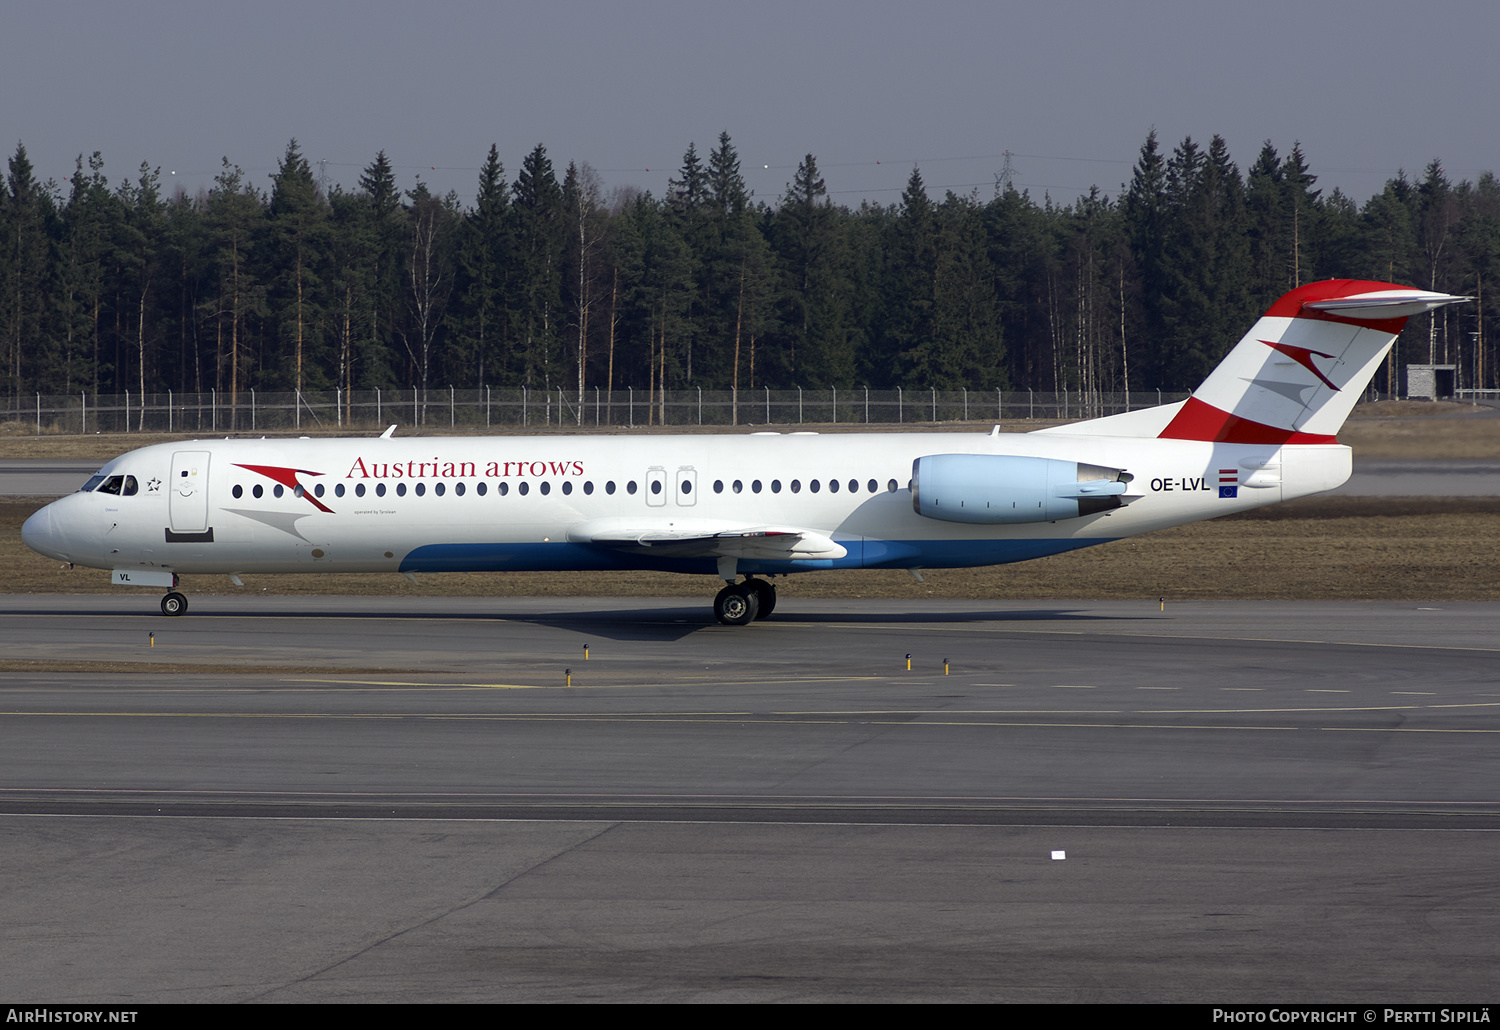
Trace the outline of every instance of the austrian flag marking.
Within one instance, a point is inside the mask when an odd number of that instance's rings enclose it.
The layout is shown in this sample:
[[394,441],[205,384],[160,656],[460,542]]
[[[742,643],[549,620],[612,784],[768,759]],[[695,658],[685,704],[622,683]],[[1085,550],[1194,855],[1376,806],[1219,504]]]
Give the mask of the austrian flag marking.
[[1222,468],[1218,470],[1219,494],[1220,499],[1232,499],[1237,497],[1237,488],[1239,480],[1239,473],[1237,468],[1226,469]]

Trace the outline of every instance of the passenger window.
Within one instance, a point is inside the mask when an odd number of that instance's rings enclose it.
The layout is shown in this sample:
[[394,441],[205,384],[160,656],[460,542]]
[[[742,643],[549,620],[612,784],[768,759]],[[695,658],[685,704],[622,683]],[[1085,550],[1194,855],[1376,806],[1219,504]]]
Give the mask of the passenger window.
[[315,485],[314,491],[315,497],[321,498],[324,496],[325,490],[324,484],[320,483]]
[[334,491],[335,497],[342,498],[345,494],[345,485],[341,483],[335,485]]
[[239,484],[235,484],[232,489],[231,493],[234,498],[239,500],[243,495],[243,487]]
[[484,481],[480,481],[476,486],[476,491],[478,495],[482,497],[486,495],[487,491],[487,485]]
[[284,493],[284,486],[278,483],[273,490],[274,497],[278,498],[278,499],[282,497]]
[[613,495],[616,489],[614,481],[607,481],[605,488],[607,495]]
[[502,481],[498,485],[497,489],[500,496],[504,496],[508,494],[509,490],[508,482]]
[[[387,489],[386,484],[380,483],[375,486],[375,493],[377,497],[384,497]],[[359,484],[356,488],[356,495],[363,496],[364,492],[364,488],[363,484]]]
[[253,496],[257,499],[263,498],[264,490],[262,484],[257,484],[253,486],[252,491]]
[[850,493],[857,493],[858,491],[859,485],[857,480],[851,479],[848,483],[848,489]]
[[761,481],[757,479],[752,482],[751,488],[753,493],[759,494],[762,490],[762,485]]
[[820,491],[820,482],[815,479],[809,482],[809,487],[811,492],[816,493]]
[[714,492],[717,494],[722,494],[724,487],[723,480],[715,480],[714,485]]
[[539,487],[541,494],[545,496],[549,494],[551,489],[550,483],[543,481]]
[[362,498],[365,494],[365,485],[362,483],[358,483],[355,487],[354,491],[356,496]]
[[653,480],[650,485],[650,488],[653,495],[658,495],[661,493],[662,487],[661,481],[657,480]]
[[898,489],[898,485],[896,479],[891,479],[888,483],[888,492],[894,492]]
[[626,487],[627,493],[631,495],[635,494],[637,489],[635,481],[629,481]]
[[401,483],[396,485],[396,495],[399,497],[404,497],[406,493],[407,488],[405,483]]
[[455,483],[454,491],[457,496],[462,496],[465,494],[466,488],[463,482]]
[[833,479],[829,481],[829,491],[835,493],[839,491],[839,481]]
[[732,489],[735,494],[741,493],[743,489],[742,481],[736,479],[732,484]]
[[780,480],[772,480],[771,485],[771,492],[774,493],[779,494],[782,485]]
[[680,492],[683,494],[687,494],[691,493],[692,487],[691,481],[687,479],[683,479],[680,484]]
[[304,496],[305,491],[301,484],[294,487],[294,497],[300,498]]
[[435,495],[440,497],[444,495],[446,490],[445,483],[439,482],[434,485],[434,491]]
[[872,479],[868,481],[868,492],[873,493],[878,492],[878,485],[876,480]]
[[416,496],[421,497],[425,495],[426,490],[425,483],[419,482],[414,486],[414,492]]
[[594,489],[591,481],[585,481],[583,488],[585,495],[592,495]]
[[523,480],[518,486],[518,493],[523,496],[527,495],[529,492],[529,484]]
[[562,491],[564,495],[571,495],[573,488],[572,483],[565,481],[562,485]]
[[795,479],[790,482],[790,489],[792,493],[800,493],[801,487],[800,480]]

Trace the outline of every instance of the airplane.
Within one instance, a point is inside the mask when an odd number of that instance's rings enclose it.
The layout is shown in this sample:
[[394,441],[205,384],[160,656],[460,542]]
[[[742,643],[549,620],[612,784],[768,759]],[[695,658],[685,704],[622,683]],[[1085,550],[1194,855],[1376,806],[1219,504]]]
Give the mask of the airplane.
[[394,425],[377,438],[220,440],[157,444],[108,461],[80,490],[39,510],[23,524],[22,539],[33,551],[72,564],[111,570],[113,584],[164,588],[161,613],[181,616],[189,605],[178,584],[182,575],[271,573],[610,570],[656,570],[715,575],[725,581],[712,606],[718,622],[738,627],[769,616],[777,605],[773,577],[824,569],[876,568],[917,570],[985,566],[1028,560],[1326,491],[1348,480],[1353,453],[1335,437],[1409,316],[1472,299],[1373,281],[1334,280],[1301,286],[1278,299],[1187,400],[1022,434],[899,433],[841,434],[750,432],[668,436],[593,435],[396,438]]

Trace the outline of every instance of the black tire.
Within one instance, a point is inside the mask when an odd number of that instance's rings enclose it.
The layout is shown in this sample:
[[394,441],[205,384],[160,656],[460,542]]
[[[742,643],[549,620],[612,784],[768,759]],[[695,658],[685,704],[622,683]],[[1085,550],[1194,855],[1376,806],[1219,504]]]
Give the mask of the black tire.
[[741,585],[727,585],[717,595],[714,602],[714,611],[716,619],[722,624],[730,626],[738,626],[747,625],[755,620],[759,611],[759,595],[754,589]]
[[756,619],[763,620],[770,616],[776,606],[777,595],[774,585],[767,580],[753,579],[747,579],[744,585],[752,589],[757,596],[759,604]]
[[161,610],[163,615],[173,617],[185,614],[188,608],[188,600],[185,595],[179,592],[173,591],[166,594],[161,601]]

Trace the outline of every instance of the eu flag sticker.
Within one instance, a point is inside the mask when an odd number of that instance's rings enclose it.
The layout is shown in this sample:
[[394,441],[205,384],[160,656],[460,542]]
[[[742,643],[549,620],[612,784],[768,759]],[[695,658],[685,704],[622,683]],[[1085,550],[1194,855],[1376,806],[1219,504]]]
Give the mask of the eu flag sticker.
[[1230,499],[1237,498],[1237,486],[1225,486],[1221,485],[1219,488],[1219,496],[1221,499],[1230,498]]

